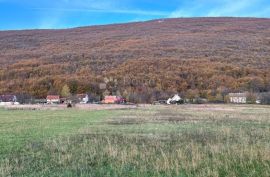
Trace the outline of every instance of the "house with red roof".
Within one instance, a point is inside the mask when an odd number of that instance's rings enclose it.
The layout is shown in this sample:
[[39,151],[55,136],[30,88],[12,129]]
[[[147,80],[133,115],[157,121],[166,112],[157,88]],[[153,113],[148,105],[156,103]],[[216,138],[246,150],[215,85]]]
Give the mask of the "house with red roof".
[[60,96],[58,95],[48,95],[46,99],[47,100],[47,104],[59,104],[60,102]]
[[105,96],[104,100],[102,102],[106,104],[119,104],[126,103],[126,100],[120,96]]

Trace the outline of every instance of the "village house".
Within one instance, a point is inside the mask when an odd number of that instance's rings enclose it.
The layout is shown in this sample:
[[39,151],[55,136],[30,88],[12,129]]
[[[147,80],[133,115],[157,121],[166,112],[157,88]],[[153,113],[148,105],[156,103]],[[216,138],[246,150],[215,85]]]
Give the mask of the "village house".
[[60,96],[58,95],[48,95],[46,99],[47,100],[47,104],[59,104],[60,102]]
[[89,102],[89,98],[88,94],[77,94],[76,97],[78,99],[79,103],[84,104],[88,103]]
[[119,104],[124,103],[127,101],[125,99],[120,96],[105,96],[104,101],[103,99],[103,103],[108,104]]
[[0,95],[0,105],[10,105],[19,104],[17,101],[17,97],[14,95]]
[[244,104],[247,103],[247,93],[229,93],[229,99],[230,103]]
[[114,104],[116,102],[117,98],[117,96],[105,96],[104,100],[102,101],[106,104]]

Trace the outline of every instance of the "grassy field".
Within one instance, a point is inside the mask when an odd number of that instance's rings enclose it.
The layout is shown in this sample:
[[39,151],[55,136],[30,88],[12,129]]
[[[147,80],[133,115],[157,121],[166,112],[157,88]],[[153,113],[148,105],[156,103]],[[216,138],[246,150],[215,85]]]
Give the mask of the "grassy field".
[[146,106],[128,110],[85,111],[72,109],[68,110],[44,111],[13,111],[0,109],[0,176],[23,176],[27,177],[50,176],[83,176],[87,177],[108,176],[156,176],[266,176],[270,176],[270,107],[265,106],[237,105],[184,105],[180,106]]

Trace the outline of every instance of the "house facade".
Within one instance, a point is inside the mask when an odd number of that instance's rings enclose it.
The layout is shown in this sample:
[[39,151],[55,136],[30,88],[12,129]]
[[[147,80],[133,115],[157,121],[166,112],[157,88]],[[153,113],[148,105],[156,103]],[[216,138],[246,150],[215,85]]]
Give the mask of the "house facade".
[[48,95],[46,99],[47,100],[47,104],[59,104],[60,102],[60,96],[58,95]]
[[108,104],[117,104],[124,103],[127,101],[125,99],[120,96],[105,96],[104,101],[103,99],[103,103]]
[[229,99],[230,103],[242,104],[246,104],[247,102],[247,93],[229,93]]
[[79,103],[84,104],[88,103],[89,102],[89,98],[88,94],[77,94],[76,97],[78,99]]

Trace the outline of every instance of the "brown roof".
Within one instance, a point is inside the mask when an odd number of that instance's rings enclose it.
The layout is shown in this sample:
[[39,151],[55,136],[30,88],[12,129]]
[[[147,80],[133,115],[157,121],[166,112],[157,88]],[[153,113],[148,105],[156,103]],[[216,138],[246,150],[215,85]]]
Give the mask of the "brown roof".
[[46,99],[49,100],[53,100],[60,99],[60,96],[58,95],[48,95]]
[[229,96],[232,97],[246,97],[247,95],[247,93],[229,93]]

